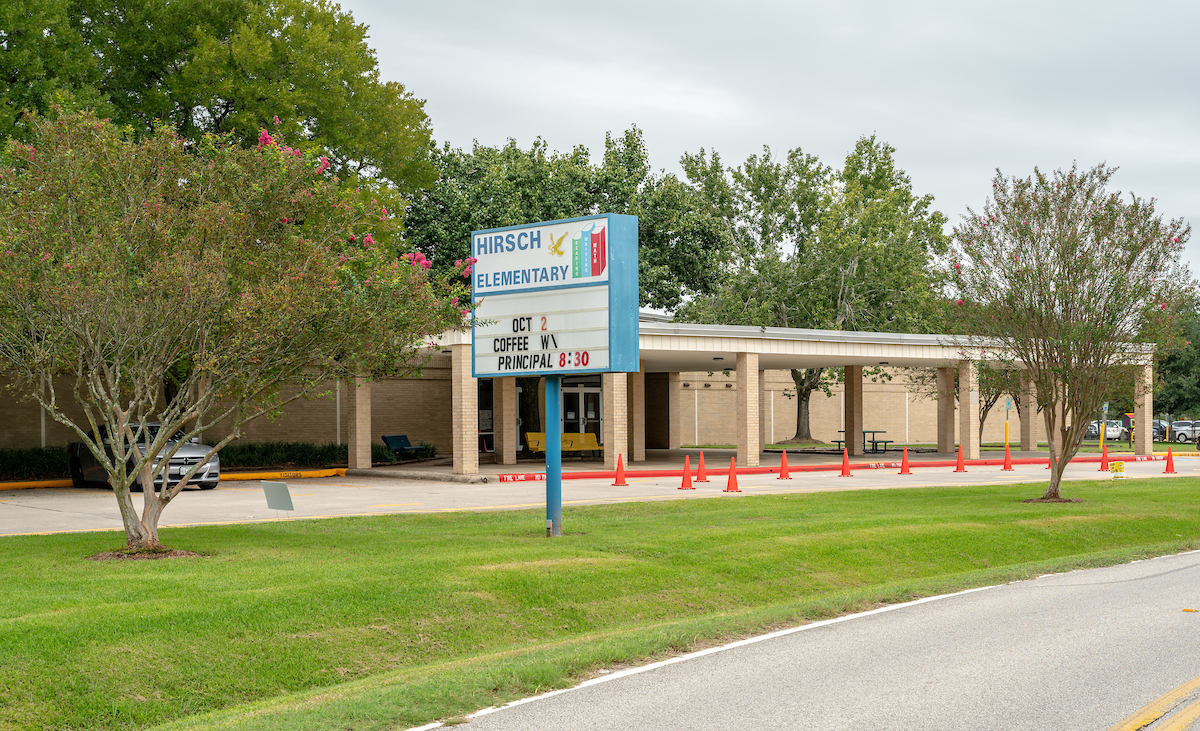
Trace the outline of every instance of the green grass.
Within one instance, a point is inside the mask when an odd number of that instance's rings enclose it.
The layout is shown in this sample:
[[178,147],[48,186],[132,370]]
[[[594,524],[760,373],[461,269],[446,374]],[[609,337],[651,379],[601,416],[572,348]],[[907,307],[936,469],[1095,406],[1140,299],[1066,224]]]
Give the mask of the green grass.
[[168,729],[391,729],[463,714],[536,691],[573,684],[598,668],[651,659],[767,629],[922,596],[1086,566],[1200,547],[1200,479],[1069,483],[1066,493],[1086,499],[1074,504],[1023,504],[1044,489],[1036,485],[934,488],[729,498],[567,508],[563,540],[546,540],[540,511],[386,516],[163,530],[167,544],[205,553],[207,557],[118,563],[89,561],[86,557],[121,544],[116,533],[0,537],[0,729],[129,729],[163,724]]

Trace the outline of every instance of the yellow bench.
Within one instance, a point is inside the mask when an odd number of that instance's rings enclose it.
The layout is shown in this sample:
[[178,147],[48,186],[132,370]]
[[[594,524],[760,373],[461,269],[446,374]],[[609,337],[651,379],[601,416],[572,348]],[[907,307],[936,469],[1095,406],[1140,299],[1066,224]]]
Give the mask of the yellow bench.
[[[603,447],[598,443],[596,434],[590,433],[562,433],[560,439],[562,452],[577,451],[602,451]],[[545,452],[546,434],[531,432],[525,434],[526,444],[530,451],[537,452]]]

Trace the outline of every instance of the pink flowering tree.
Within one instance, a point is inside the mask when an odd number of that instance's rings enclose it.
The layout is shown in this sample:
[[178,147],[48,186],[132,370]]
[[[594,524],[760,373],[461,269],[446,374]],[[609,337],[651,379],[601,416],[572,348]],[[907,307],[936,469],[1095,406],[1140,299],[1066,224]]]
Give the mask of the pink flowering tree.
[[1051,473],[1044,500],[1060,500],[1062,472],[1078,450],[1087,426],[1113,382],[1132,379],[1131,368],[1153,356],[1156,344],[1164,345],[1178,333],[1175,318],[1190,302],[1195,286],[1180,256],[1191,229],[1180,219],[1165,221],[1152,201],[1106,189],[1115,169],[1100,165],[1082,172],[1076,167],[1047,174],[1035,168],[1032,176],[1006,178],[997,171],[991,196],[980,214],[970,210],[954,231],[954,242],[945,265],[951,290],[951,319],[964,347],[992,352],[1001,359],[1022,362],[1037,391],[1037,402],[1049,438]]
[[[35,399],[52,418],[70,428],[107,470],[131,549],[158,549],[158,518],[189,478],[152,488],[179,443],[167,439],[179,430],[189,439],[223,422],[229,435],[210,447],[210,456],[237,437],[244,423],[275,412],[292,400],[323,394],[332,379],[412,373],[421,367],[420,345],[435,334],[464,326],[461,270],[440,279],[374,242],[373,229],[389,220],[388,213],[334,177],[320,154],[290,149],[265,132],[258,146],[246,149],[215,137],[192,143],[164,127],[138,142],[116,127],[86,115],[38,120],[32,144],[9,144],[0,162],[0,366],[16,393]],[[140,516],[129,493],[133,483],[146,487]],[[113,438],[107,447],[94,437],[102,426]],[[138,426],[148,422],[162,423],[156,434]]]

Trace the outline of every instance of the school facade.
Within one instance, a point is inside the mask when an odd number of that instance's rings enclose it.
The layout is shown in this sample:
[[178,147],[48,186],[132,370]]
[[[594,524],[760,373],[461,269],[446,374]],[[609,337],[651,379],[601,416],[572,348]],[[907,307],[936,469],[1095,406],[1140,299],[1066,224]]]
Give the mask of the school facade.
[[[790,368],[843,367],[846,381],[810,395],[811,436],[825,442],[844,439],[851,456],[864,453],[863,430],[894,443],[935,443],[939,452],[954,453],[961,444],[965,458],[978,458],[980,441],[1001,442],[1007,411],[1013,445],[1031,451],[1046,437],[1028,385],[1019,408],[1006,409],[1004,397],[991,411],[980,434],[979,395],[972,359],[982,358],[943,335],[852,332],[673,323],[649,315],[639,322],[640,371],[563,377],[562,432],[594,432],[602,445],[605,465],[613,469],[620,454],[628,465],[645,459],[646,449],[672,449],[688,445],[738,445],[738,465],[755,466],[764,445],[790,439],[796,432],[797,401]],[[438,339],[420,376],[372,382],[329,383],[326,395],[290,403],[274,420],[263,418],[242,427],[245,441],[347,442],[352,467],[370,467],[370,445],[386,434],[406,434],[413,443],[428,441],[452,456],[456,473],[474,473],[481,461],[515,465],[527,432],[545,432],[542,420],[534,427],[520,410],[516,377],[477,379],[471,376],[470,333],[446,333]],[[5,419],[0,422],[0,448],[64,445],[73,438],[69,430],[46,418],[32,401],[16,399],[7,389],[0,398]],[[1149,350],[1137,376],[1136,417],[1141,424],[1152,419],[1152,369]],[[914,384],[905,368],[937,369],[937,388]],[[1136,430],[1136,453],[1151,453],[1149,430]],[[216,429],[205,436],[211,439],[225,436]],[[870,374],[882,368],[891,379]]]

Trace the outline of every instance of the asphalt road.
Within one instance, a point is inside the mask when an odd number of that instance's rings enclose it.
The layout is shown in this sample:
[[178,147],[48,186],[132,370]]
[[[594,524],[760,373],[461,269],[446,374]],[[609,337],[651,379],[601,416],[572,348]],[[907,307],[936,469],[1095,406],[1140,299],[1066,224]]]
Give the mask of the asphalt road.
[[791,630],[639,669],[614,673],[580,687],[473,716],[464,728],[482,731],[554,729],[591,730],[765,729],[814,730],[1015,729],[1044,730],[1166,729],[1189,713],[1200,715],[1198,682],[1161,702],[1148,716],[1127,720],[1132,713],[1200,675],[1200,612],[1183,611],[1200,608],[1200,551],[1113,567],[1056,575],[902,605]]
[[[544,510],[545,483],[525,482],[470,484],[416,481],[384,477],[336,477],[287,480],[296,510],[289,514],[268,509],[259,481],[223,481],[214,491],[186,490],[165,509],[159,527],[255,522],[337,516],[484,510]],[[739,475],[740,494],[723,493],[727,483],[725,476],[713,476],[708,484],[696,484],[694,491],[679,491],[680,478],[641,478],[630,473],[627,487],[613,487],[611,478],[567,480],[563,483],[563,506],[638,501],[689,499],[733,499],[749,495],[973,484],[988,485],[1046,481],[1046,470],[1038,465],[1018,465],[1013,472],[1002,471],[999,466],[971,467],[968,473],[954,473],[951,468],[915,468],[912,475],[901,476],[895,468],[856,470],[851,478],[840,477],[836,471],[796,473],[791,481],[778,480],[774,475]],[[0,535],[86,531],[121,530],[120,516],[112,492],[106,488],[49,488],[0,491]],[[1068,480],[1112,479],[1107,473],[1098,473],[1096,464],[1072,464],[1065,475]],[[1129,479],[1163,476],[1163,462],[1127,463]],[[1177,458],[1177,476],[1200,476],[1200,458]],[[134,506],[140,513],[143,499],[135,493]],[[540,529],[545,518],[533,519]]]

